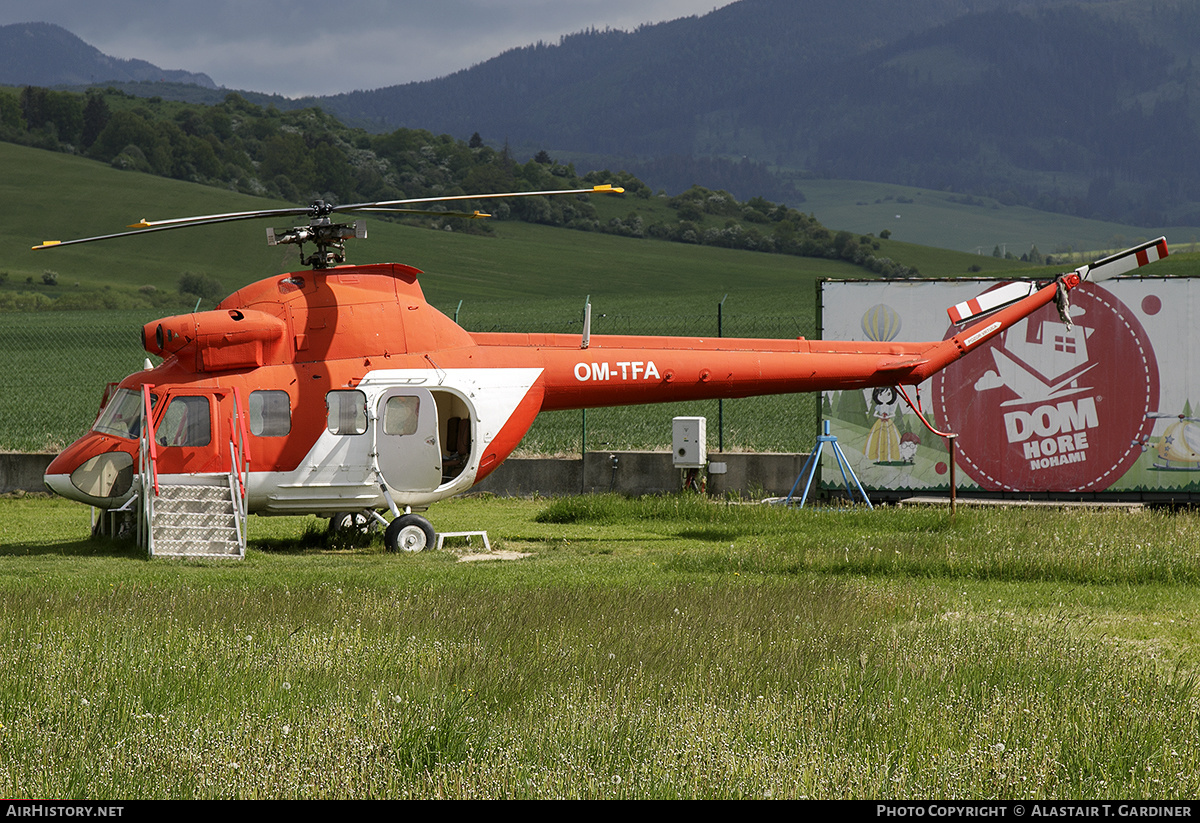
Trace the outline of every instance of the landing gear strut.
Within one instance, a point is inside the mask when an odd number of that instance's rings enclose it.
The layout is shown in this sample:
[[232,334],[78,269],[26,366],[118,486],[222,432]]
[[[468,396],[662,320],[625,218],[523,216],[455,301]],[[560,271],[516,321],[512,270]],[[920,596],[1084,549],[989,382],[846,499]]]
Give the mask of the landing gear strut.
[[390,523],[385,532],[385,547],[390,552],[418,552],[434,548],[436,535],[432,524],[423,517],[411,513],[398,516]]

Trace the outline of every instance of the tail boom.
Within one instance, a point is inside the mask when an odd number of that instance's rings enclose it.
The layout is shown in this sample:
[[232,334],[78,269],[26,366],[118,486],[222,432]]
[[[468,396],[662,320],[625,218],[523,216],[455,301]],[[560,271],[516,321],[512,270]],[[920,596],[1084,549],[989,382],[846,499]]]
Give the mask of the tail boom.
[[586,345],[579,335],[473,334],[482,360],[511,365],[517,363],[541,368],[545,393],[541,410],[558,410],[887,386],[916,386],[1048,304],[1059,301],[1060,312],[1066,310],[1066,293],[1080,285],[1084,276],[1078,271],[1067,273],[1041,287],[1021,285],[1028,295],[991,313],[946,340],[920,342],[900,342],[779,340],[591,335]]

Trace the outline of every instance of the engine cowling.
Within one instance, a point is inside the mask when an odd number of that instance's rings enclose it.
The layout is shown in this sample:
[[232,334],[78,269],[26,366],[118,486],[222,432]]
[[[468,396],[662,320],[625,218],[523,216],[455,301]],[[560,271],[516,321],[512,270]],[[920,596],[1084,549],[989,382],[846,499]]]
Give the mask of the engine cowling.
[[164,357],[174,356],[184,359],[194,356],[194,367],[199,373],[258,367],[270,361],[275,349],[285,338],[287,327],[284,320],[266,313],[252,310],[228,309],[173,316],[146,324],[143,328],[143,346],[149,353]]

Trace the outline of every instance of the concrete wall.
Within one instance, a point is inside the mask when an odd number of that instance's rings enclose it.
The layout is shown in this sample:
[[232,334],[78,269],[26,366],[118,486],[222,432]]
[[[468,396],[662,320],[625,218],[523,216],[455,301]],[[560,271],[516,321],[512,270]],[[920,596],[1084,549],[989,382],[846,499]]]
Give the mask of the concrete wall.
[[[510,458],[474,489],[503,496],[558,495],[612,491],[631,496],[678,491],[683,487],[683,471],[672,466],[672,455],[668,452],[588,452],[583,458]],[[709,471],[700,473],[706,476],[708,493],[722,496],[730,492],[745,497],[784,496],[791,490],[807,458],[807,454],[781,454],[709,453]]]
[[0,495],[16,491],[39,492],[46,491],[42,478],[47,467],[55,455],[49,454],[0,453]]
[[[590,492],[614,492],[631,495],[678,491],[683,485],[682,471],[673,467],[670,452],[589,452],[584,458],[510,458],[475,489],[503,496],[557,496]],[[786,495],[802,470],[807,454],[724,454],[710,453],[710,470],[707,474],[707,489],[710,494],[723,495],[730,492],[749,497]],[[18,491],[45,491],[41,476],[54,455],[0,453],[0,494]],[[712,472],[723,463],[725,473]]]

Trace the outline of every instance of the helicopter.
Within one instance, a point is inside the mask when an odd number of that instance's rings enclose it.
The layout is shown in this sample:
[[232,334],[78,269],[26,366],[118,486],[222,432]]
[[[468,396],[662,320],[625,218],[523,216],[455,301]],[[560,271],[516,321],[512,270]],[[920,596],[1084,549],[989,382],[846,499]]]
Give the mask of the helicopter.
[[1164,237],[1036,284],[1012,282],[947,311],[962,330],[946,339],[928,342],[777,340],[591,334],[587,318],[581,334],[468,332],[427,302],[419,284],[420,269],[398,263],[346,265],[345,241],[366,238],[365,224],[334,222],[341,213],[399,213],[482,218],[483,212],[426,211],[432,203],[532,196],[620,194],[620,187],[604,185],[581,189],[421,198],[340,205],[315,200],[310,206],[138,222],[115,234],[41,243],[36,250],[225,222],[307,216],[309,222],[267,231],[268,244],[300,244],[304,269],[245,285],[210,310],[159,319],[143,326],[143,347],[164,361],[123,379],[109,392],[91,429],[51,461],[43,478],[49,490],[110,514],[140,512],[139,530],[167,487],[227,482],[241,515],[316,515],[357,528],[382,527],[387,550],[414,552],[432,548],[437,532],[424,514],[434,502],[464,493],[488,476],[512,453],[541,411],[904,385],[915,386],[1052,301],[1069,325],[1068,293],[1084,281],[1105,279],[1168,255]]
[[[1149,413],[1146,418],[1174,420],[1164,432],[1155,448],[1157,458],[1152,465],[1153,470],[1173,472],[1200,470],[1200,419],[1183,414]],[[1150,448],[1148,442],[1143,446],[1143,450]]]

